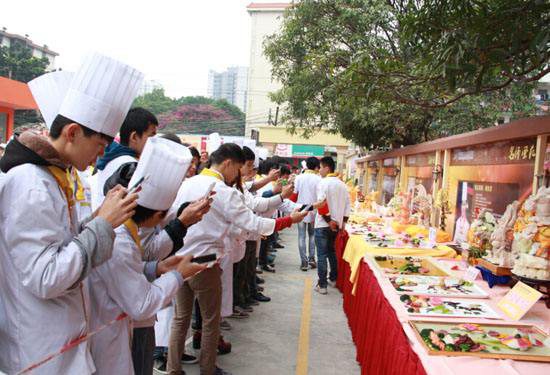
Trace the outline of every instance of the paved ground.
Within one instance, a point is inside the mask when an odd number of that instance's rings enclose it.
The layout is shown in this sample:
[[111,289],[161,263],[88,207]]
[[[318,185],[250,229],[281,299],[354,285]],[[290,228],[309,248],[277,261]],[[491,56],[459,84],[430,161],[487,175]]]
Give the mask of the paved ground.
[[[316,282],[316,271],[303,272],[299,270],[299,258],[297,246],[297,231],[292,229],[281,232],[282,241],[287,248],[277,251],[276,274],[260,275],[266,279],[265,294],[271,297],[272,301],[256,307],[250,318],[243,320],[230,320],[234,330],[224,332],[225,337],[230,340],[233,346],[233,353],[219,357],[219,365],[235,375],[284,375],[288,374],[309,375],[352,375],[361,373],[355,359],[355,350],[342,308],[342,297],[338,290],[329,287],[329,295],[323,296],[312,290]],[[183,367],[188,375],[198,374],[198,364]]]

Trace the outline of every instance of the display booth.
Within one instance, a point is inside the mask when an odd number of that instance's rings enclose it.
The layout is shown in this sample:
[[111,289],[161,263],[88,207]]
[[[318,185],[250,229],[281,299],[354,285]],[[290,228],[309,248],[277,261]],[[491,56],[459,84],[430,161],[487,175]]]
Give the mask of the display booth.
[[442,220],[440,211],[433,215],[432,225],[440,227],[459,240],[464,238],[473,219],[484,209],[491,211],[498,219],[504,212],[508,204],[515,200],[523,201],[533,190],[533,186],[540,186],[548,182],[548,170],[550,166],[550,152],[547,152],[547,136],[550,132],[550,116],[519,120],[506,124],[388,151],[371,155],[356,161],[359,166],[363,165],[367,172],[363,192],[381,191],[378,203],[387,204],[395,192],[407,192],[416,185],[423,185],[436,202],[439,190],[444,189],[449,211]]
[[547,142],[550,131],[550,117],[536,117],[428,142],[370,155],[355,162],[365,171],[363,185],[364,201],[355,205],[345,231],[339,232],[336,241],[338,268],[337,285],[343,295],[343,307],[347,317],[363,374],[443,374],[480,373],[547,374],[550,358],[550,150]]
[[36,110],[37,106],[28,87],[25,83],[9,79],[4,77],[0,77],[0,143],[7,142],[13,133],[14,125],[15,110]]

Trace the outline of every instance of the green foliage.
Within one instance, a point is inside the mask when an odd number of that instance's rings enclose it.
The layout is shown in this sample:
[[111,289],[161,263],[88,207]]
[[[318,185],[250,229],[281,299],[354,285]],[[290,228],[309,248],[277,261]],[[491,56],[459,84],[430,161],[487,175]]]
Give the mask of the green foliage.
[[[9,47],[0,46],[0,76],[1,76],[26,83],[42,74],[44,74],[49,63],[47,58],[40,58],[33,57],[31,49],[21,42],[13,41]],[[25,124],[42,122],[41,116],[35,110],[22,110],[16,112],[14,121],[16,127]]]
[[[549,71],[548,60],[550,49],[548,42],[548,2],[523,0],[490,0],[481,2],[474,0],[429,1],[385,0],[303,0],[287,10],[281,32],[266,39],[264,52],[272,65],[272,73],[282,84],[282,88],[271,95],[273,101],[284,106],[283,122],[293,130],[298,129],[307,135],[320,128],[336,131],[360,145],[377,148],[393,147],[415,143],[436,137],[493,125],[504,113],[513,118],[535,114],[531,92],[532,86],[525,83]],[[494,50],[506,50],[505,55]],[[506,91],[497,91],[506,86]]]

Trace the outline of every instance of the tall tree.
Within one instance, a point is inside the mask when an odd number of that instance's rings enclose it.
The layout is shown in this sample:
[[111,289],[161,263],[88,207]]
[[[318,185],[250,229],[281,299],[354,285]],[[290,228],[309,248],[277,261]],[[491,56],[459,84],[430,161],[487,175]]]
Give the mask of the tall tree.
[[[32,51],[28,46],[21,42],[14,40],[9,47],[0,46],[0,75],[8,78],[26,83],[42,74],[44,74],[49,63],[48,58],[37,58],[32,56]],[[16,111],[14,122],[16,127],[25,124],[42,122],[41,116],[35,110],[23,110],[21,111]]]
[[[282,84],[282,88],[271,95],[272,99],[284,107],[283,121],[289,126],[307,134],[321,127],[336,131],[359,144],[369,147],[386,147],[411,144],[438,136],[494,124],[502,115],[500,108],[510,109],[506,113],[510,118],[534,114],[530,82],[547,71],[550,47],[548,43],[548,1],[510,0],[451,0],[447,1],[383,0],[303,0],[287,10],[280,33],[270,36],[265,44],[265,54],[273,66],[272,73]],[[521,111],[510,103],[514,101],[522,102]],[[485,59],[475,59],[476,54],[487,54]],[[506,87],[505,96],[498,90]]]

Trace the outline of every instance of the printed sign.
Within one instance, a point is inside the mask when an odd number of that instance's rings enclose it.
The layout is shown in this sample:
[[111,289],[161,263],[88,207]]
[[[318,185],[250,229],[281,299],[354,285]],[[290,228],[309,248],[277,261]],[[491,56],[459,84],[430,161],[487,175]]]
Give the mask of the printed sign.
[[463,279],[467,281],[472,282],[476,280],[480,274],[480,270],[478,268],[471,266],[469,266],[466,271],[463,277]]
[[498,302],[497,306],[506,314],[506,316],[513,320],[520,320],[535,303],[541,298],[542,294],[536,290],[521,282],[519,282]]
[[491,144],[476,145],[463,148],[452,149],[451,165],[486,165],[509,164],[516,164],[533,163],[536,155],[536,139],[530,138],[528,139],[498,142]]

